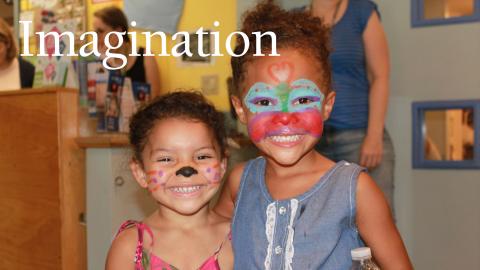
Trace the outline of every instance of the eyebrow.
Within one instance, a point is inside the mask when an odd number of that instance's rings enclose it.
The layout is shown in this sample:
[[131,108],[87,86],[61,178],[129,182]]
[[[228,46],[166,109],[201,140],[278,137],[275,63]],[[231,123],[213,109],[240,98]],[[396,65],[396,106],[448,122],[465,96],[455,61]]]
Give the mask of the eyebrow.
[[[163,148],[156,148],[151,150],[151,154],[155,153],[156,152],[167,152],[171,151],[171,149]],[[207,150],[211,150],[211,149],[215,150],[215,147],[213,146],[205,146],[195,149],[195,151]]]
[[208,150],[214,150],[214,151],[216,150],[214,146],[203,146],[205,147],[201,147],[195,150],[195,151]]
[[170,150],[171,149],[163,148],[155,148],[157,149],[153,149],[150,151],[150,155],[152,155],[157,152],[169,152]]

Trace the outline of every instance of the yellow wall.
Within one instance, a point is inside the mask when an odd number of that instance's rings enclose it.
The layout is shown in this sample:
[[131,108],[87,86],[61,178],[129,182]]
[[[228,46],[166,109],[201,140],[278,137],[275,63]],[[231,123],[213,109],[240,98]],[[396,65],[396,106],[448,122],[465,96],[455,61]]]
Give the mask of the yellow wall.
[[[231,74],[230,63],[230,58],[225,50],[225,42],[227,35],[236,30],[236,1],[226,0],[185,0],[184,10],[179,24],[178,31],[182,31],[195,32],[200,26],[206,30],[210,29],[220,32],[220,40],[221,52],[227,56],[213,58],[212,64],[206,65],[186,66],[182,66],[175,57],[156,57],[157,62],[160,70],[161,88],[163,93],[179,88],[188,89],[200,89],[201,85],[201,77],[204,75],[219,75],[219,94],[215,95],[207,96],[219,109],[225,111],[229,110],[228,94],[226,80]],[[123,6],[123,1],[113,1],[105,3],[93,4],[87,0],[88,18],[88,26],[90,31],[92,28],[92,18],[95,11],[109,5]],[[161,49],[160,37],[154,37],[152,43],[152,51],[155,53],[160,53]],[[137,46],[145,46],[145,41],[143,35],[138,34]],[[214,27],[212,23],[216,20],[220,22],[220,27]],[[168,50],[174,45],[171,41],[167,42]],[[136,29],[140,32],[143,30]],[[128,18],[133,20],[136,18]]]

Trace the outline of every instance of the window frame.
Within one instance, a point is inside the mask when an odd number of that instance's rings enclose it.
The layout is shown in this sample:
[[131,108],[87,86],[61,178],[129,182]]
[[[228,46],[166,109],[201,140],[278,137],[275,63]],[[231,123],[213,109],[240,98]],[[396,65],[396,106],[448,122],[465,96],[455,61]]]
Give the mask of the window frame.
[[[415,169],[480,169],[480,100],[450,100],[446,101],[428,101],[412,102],[412,167]],[[424,131],[425,113],[426,110],[437,110],[460,109],[464,109],[469,108],[473,109],[474,125],[474,155],[472,160],[453,161],[451,160],[426,160],[424,150],[425,148],[424,137],[425,129]]]
[[474,0],[474,12],[472,15],[459,17],[446,18],[442,18],[428,19],[424,18],[424,0],[411,0],[411,25],[413,28],[420,27],[442,25],[454,24],[475,22],[480,21],[480,0]]

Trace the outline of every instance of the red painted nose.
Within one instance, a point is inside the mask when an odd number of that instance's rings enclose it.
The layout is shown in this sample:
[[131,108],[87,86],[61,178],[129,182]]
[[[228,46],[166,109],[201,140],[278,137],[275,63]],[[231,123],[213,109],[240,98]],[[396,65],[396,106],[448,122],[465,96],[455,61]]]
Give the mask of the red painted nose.
[[282,112],[278,113],[274,116],[273,121],[275,123],[286,125],[299,122],[298,121],[298,119],[296,115],[292,113],[287,113]]

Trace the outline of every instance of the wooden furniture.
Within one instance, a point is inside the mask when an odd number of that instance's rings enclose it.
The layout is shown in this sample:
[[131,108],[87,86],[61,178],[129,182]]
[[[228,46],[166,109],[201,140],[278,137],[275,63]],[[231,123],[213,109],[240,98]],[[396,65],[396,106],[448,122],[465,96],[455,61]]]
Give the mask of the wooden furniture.
[[87,197],[87,244],[88,270],[104,269],[105,259],[113,237],[121,224],[127,219],[142,220],[156,209],[157,205],[148,193],[139,186],[133,178],[129,168],[129,163],[132,154],[128,144],[128,140],[126,134],[99,134],[86,137],[80,137],[76,139],[77,144],[86,148],[86,175]]
[[75,141],[78,133],[78,91],[70,89],[52,88],[35,90],[31,89],[25,90],[0,92],[0,235],[0,269],[31,270],[53,270],[57,269],[86,270],[86,228],[83,222],[85,209],[85,151],[78,147]]

